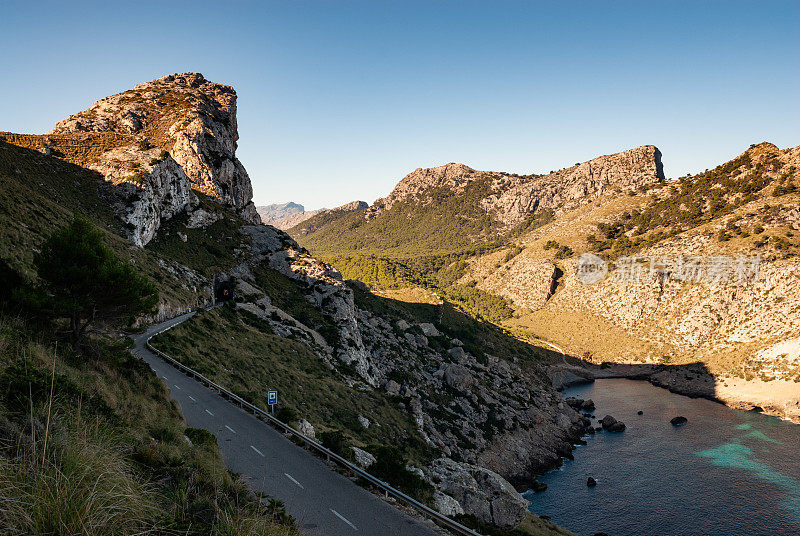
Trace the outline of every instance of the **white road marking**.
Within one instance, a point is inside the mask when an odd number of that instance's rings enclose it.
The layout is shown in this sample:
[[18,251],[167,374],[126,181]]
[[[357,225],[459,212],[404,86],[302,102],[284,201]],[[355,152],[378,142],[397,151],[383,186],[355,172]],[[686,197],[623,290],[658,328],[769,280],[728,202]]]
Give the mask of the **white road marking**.
[[253,450],[261,456],[264,457],[264,454],[258,449],[254,446],[250,445],[251,449]]
[[181,388],[176,384],[174,384],[174,387],[179,390],[181,390]]
[[213,416],[214,415],[210,410],[206,409],[205,408],[205,413],[206,411],[209,415]]
[[238,433],[235,430],[230,427],[226,425],[225,424],[225,428],[226,428],[231,432],[235,434]]
[[196,399],[190,395],[187,396],[191,399],[191,400],[196,402]]
[[162,378],[166,380],[168,380],[168,378],[166,376],[162,375]]
[[284,475],[299,487],[302,489],[304,489],[304,487],[294,478],[289,474],[288,473],[284,473]]
[[331,512],[336,516],[347,524],[356,531],[358,530],[356,526],[335,510],[334,509],[330,509]]

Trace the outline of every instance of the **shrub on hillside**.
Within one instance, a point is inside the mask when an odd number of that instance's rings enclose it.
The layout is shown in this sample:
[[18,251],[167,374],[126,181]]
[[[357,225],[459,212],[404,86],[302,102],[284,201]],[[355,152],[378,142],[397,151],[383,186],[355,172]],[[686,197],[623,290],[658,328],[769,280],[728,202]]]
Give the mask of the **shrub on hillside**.
[[399,450],[392,446],[373,446],[368,449],[376,458],[376,462],[370,467],[370,471],[377,477],[407,493],[418,500],[425,502],[432,496],[433,487],[421,477],[407,469],[408,462]]

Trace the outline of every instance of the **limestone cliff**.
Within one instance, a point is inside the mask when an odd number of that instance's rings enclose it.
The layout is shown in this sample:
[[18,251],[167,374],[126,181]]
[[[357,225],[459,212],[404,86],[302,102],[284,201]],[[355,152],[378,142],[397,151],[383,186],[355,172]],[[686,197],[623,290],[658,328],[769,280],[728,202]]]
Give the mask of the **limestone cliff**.
[[[608,192],[582,208],[563,211],[562,216],[521,239],[521,252],[506,259],[501,252],[473,259],[462,281],[511,300],[521,315],[508,323],[563,347],[568,352],[594,362],[669,364],[702,363],[707,373],[696,378],[708,384],[702,389],[685,385],[684,392],[713,397],[740,407],[762,407],[774,413],[800,420],[800,346],[797,341],[800,265],[797,255],[800,250],[800,198],[798,194],[800,147],[781,150],[771,144],[758,144],[730,162],[692,178],[654,185],[642,196]],[[579,254],[592,251],[608,259],[609,276],[589,286],[578,278]],[[569,248],[569,255],[555,256],[552,244]],[[631,259],[638,259],[635,270],[631,270]]]
[[612,189],[633,189],[664,181],[661,153],[655,146],[647,145],[611,155],[601,156],[580,164],[546,175],[529,177],[500,176],[492,183],[496,193],[485,199],[484,206],[502,222],[507,225],[514,225],[524,221],[529,214],[543,210],[555,210],[560,213],[576,208]]
[[236,112],[236,94],[232,87],[207,81],[199,72],[169,75],[137,86],[130,90],[99,100],[86,110],[57,123],[50,134],[38,136],[3,135],[7,141],[30,147],[99,172],[108,182],[107,197],[129,229],[129,238],[139,245],[145,245],[152,239],[162,222],[181,212],[190,211],[196,204],[196,191],[232,208],[244,219],[253,223],[261,223],[252,201],[252,187],[246,171],[235,155],[238,136]]

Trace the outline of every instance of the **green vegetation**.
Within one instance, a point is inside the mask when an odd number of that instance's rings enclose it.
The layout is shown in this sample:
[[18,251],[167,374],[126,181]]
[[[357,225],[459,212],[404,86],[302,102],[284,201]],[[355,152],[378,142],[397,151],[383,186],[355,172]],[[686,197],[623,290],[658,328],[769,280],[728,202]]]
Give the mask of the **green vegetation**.
[[[124,345],[100,335],[87,336],[77,352],[62,336],[69,324],[43,313],[79,309],[82,328],[90,317],[85,312],[97,305],[104,321],[121,322],[142,305],[153,300],[145,276],[156,281],[159,294],[169,304],[194,303],[198,295],[168,268],[171,260],[188,260],[212,271],[217,262],[203,246],[194,251],[174,249],[173,257],[151,249],[134,248],[123,236],[126,230],[102,198],[102,190],[110,187],[94,172],[33,150],[0,142],[0,215],[5,229],[0,236],[0,273],[5,284],[0,296],[0,437],[4,438],[0,452],[0,525],[7,534],[131,534],[149,532],[164,534],[296,534],[280,506],[258,500],[236,476],[227,472],[211,433],[186,428],[176,404],[150,369],[127,351]],[[238,220],[231,219],[212,231],[237,239]],[[134,293],[119,292],[131,287],[118,282],[134,280]],[[48,238],[58,226],[68,227],[48,243]],[[51,295],[48,299],[34,289],[46,288]],[[221,238],[197,238],[201,245]],[[184,244],[174,232],[170,233],[176,244]]]
[[252,269],[256,280],[256,285],[270,296],[271,303],[283,310],[305,325],[319,332],[330,346],[336,349],[339,345],[339,331],[334,321],[309,302],[305,297],[308,291],[297,281],[292,279],[269,267],[262,264]]
[[[126,233],[123,225],[114,215],[110,207],[101,197],[102,188],[108,187],[97,173],[59,159],[0,141],[0,188],[4,194],[0,198],[0,219],[3,223],[3,231],[0,235],[0,256],[12,268],[31,281],[36,280],[35,252],[39,251],[54,227],[64,226],[74,219],[74,213],[80,213],[103,233],[103,242],[121,259],[135,265],[144,274],[155,281],[162,300],[168,303],[194,303],[196,293],[183,287],[182,283],[161,264],[157,255],[147,249],[131,248],[131,242],[121,237]],[[179,241],[174,233],[170,236]]]
[[372,474],[393,486],[404,491],[419,501],[431,504],[434,487],[419,476],[406,468],[408,461],[400,450],[392,446],[373,446],[367,448],[376,458],[376,463],[369,468]]
[[53,233],[45,242],[35,260],[39,275],[47,291],[44,308],[55,318],[67,318],[70,323],[71,341],[73,348],[77,349],[87,330],[93,324],[119,322],[124,319],[130,325],[140,313],[150,312],[158,299],[157,291],[151,282],[139,273],[129,264],[121,262],[113,252],[103,244],[101,232],[95,228],[84,218],[77,216],[68,225]]
[[521,236],[547,224],[551,222],[555,219],[555,212],[551,209],[542,209],[529,214],[526,217],[523,221],[512,229],[509,234],[510,237],[516,237]]
[[[450,338],[456,338],[462,341],[466,350],[475,355],[478,360],[488,363],[487,353],[509,360],[518,360],[521,367],[534,366],[551,359],[551,352],[530,345],[514,337],[506,330],[492,323],[479,320],[462,311],[446,301],[440,305],[434,305],[422,303],[408,303],[380,297],[363,289],[357,284],[351,285],[357,307],[388,317],[394,321],[401,320],[412,322],[428,322],[433,324]],[[434,344],[436,339],[430,339]]]
[[288,516],[278,522],[237,477],[225,469],[213,435],[205,431],[186,428],[181,415],[165,387],[145,363],[131,355],[121,343],[97,336],[79,354],[59,341],[59,325],[29,319],[25,310],[7,301],[0,308],[0,437],[5,438],[0,453],[0,524],[5,534],[50,535],[54,534],[99,535],[151,533],[196,535],[219,534],[278,535],[297,534]]
[[556,249],[555,258],[560,259],[564,259],[572,256],[574,252],[569,246],[561,245],[555,240],[548,240],[542,248],[546,250],[552,249]]
[[430,255],[405,258],[386,258],[373,255],[361,257],[343,257],[325,258],[326,261],[337,267],[346,278],[360,281],[375,289],[394,289],[418,286],[434,292],[465,310],[474,317],[496,323],[511,317],[513,310],[508,300],[477,288],[473,285],[456,283],[466,273],[468,266],[466,259],[488,250],[483,248],[473,248],[465,252],[439,255]]
[[[775,154],[757,163],[751,159],[750,153],[745,153],[738,158],[696,176],[688,175],[680,178],[670,188],[665,196],[654,198],[641,210],[625,211],[615,222],[598,224],[600,238],[592,235],[587,239],[591,248],[598,252],[609,251],[617,255],[623,254],[643,248],[692,228],[730,214],[737,208],[758,198],[761,192],[776,180],[772,176],[781,168]],[[792,191],[793,184],[776,188],[774,195],[783,195]],[[719,231],[718,241],[728,241],[731,229]]]
[[[362,391],[350,388],[340,379],[341,373],[330,369],[304,342],[274,335],[268,323],[247,312],[229,306],[199,313],[195,317],[153,339],[154,345],[187,365],[226,387],[250,402],[266,409],[266,392],[276,388],[281,394],[281,406],[290,407],[294,414],[311,422],[319,432],[338,431],[343,435],[336,448],[344,452],[343,445],[393,444],[414,460],[425,460],[428,454],[427,446],[416,430],[416,426],[408,413],[398,406],[396,399],[378,390]],[[381,425],[364,428],[357,419],[360,414]]]
[[[237,263],[236,252],[242,242],[239,229],[243,222],[229,211],[200,193],[196,193],[200,199],[200,208],[210,213],[223,216],[206,228],[187,228],[188,217],[184,212],[163,223],[155,238],[146,246],[146,250],[161,258],[173,260],[191,268],[207,276],[211,276],[216,272],[230,268]],[[186,238],[185,242],[178,233],[183,234]]]
[[476,245],[497,244],[499,226],[481,205],[481,200],[491,193],[491,175],[487,175],[469,183],[461,192],[454,193],[449,188],[432,188],[426,191],[422,199],[408,200],[397,203],[390,209],[371,219],[366,219],[366,209],[345,213],[334,211],[328,211],[313,217],[290,230],[290,234],[315,254],[345,256],[377,254],[383,257],[406,257],[418,255],[447,254],[472,248]]

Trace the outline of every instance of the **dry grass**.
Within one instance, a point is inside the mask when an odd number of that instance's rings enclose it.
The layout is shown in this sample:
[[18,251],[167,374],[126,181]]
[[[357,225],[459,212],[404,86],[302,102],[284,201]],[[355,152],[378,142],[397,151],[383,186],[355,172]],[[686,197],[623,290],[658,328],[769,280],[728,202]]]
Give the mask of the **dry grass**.
[[[594,362],[610,361],[623,362],[634,362],[646,359],[656,359],[661,356],[670,353],[670,349],[642,340],[630,334],[625,330],[602,318],[583,311],[557,310],[545,308],[510,319],[503,324],[520,335],[530,339],[538,338],[552,343],[564,350],[566,354],[580,357],[589,354]],[[535,340],[530,341],[535,344]]]
[[110,535],[115,534],[143,534],[151,531],[156,510],[154,491],[133,470],[120,445],[107,436],[108,432],[96,424],[87,426],[74,422],[54,433],[50,445],[43,439],[20,445],[14,458],[0,457],[0,522],[6,534]]
[[236,476],[228,472],[222,460],[215,437],[207,431],[187,428],[177,406],[171,401],[165,387],[148,366],[111,341],[93,340],[93,348],[78,356],[64,345],[54,346],[52,329],[45,326],[30,327],[23,319],[0,313],[0,506],[0,534],[61,535],[161,534],[190,535],[223,534],[260,534],[268,536],[298,533],[286,519],[276,520]]

